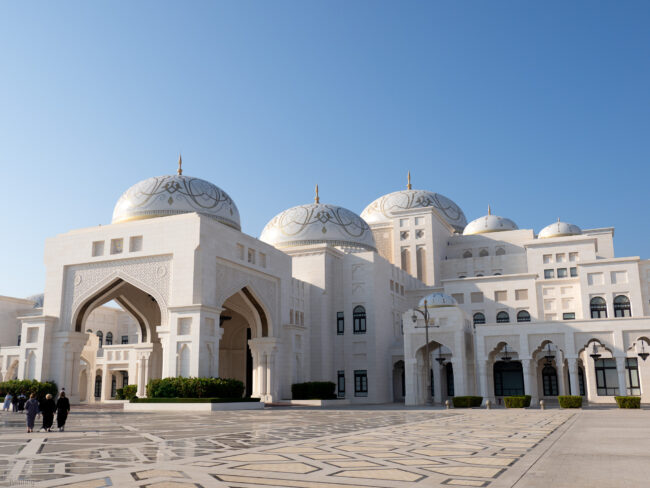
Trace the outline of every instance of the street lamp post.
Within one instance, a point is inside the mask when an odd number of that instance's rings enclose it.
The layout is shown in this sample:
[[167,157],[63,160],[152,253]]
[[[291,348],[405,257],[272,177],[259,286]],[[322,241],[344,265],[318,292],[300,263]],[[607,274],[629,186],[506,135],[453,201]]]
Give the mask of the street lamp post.
[[[418,309],[413,309],[414,311],[419,313],[423,316],[425,324],[425,366],[426,370],[425,379],[425,386],[427,394],[427,404],[431,403],[432,394],[431,393],[430,379],[432,372],[431,372],[429,352],[429,320],[428,303],[426,299],[424,301],[424,312]],[[417,321],[417,316],[414,312],[411,317],[413,322],[416,323]]]

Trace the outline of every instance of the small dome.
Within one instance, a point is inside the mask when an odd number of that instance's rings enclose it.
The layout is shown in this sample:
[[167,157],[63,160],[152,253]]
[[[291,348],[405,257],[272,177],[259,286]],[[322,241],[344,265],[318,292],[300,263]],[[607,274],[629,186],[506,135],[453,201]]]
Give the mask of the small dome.
[[349,210],[335,205],[323,204],[318,202],[294,207],[277,214],[263,229],[260,240],[278,248],[283,248],[302,245],[325,243],[335,246],[351,246],[373,251],[377,251],[372,233],[367,223],[357,215]]
[[387,222],[394,217],[396,211],[418,208],[434,207],[441,215],[457,232],[461,232],[467,223],[465,215],[458,205],[448,198],[440,194],[431,192],[424,190],[411,190],[410,175],[409,171],[407,189],[391,193],[378,198],[365,208],[360,216],[370,224],[381,223]]
[[488,214],[472,221],[466,226],[463,232],[463,235],[472,235],[495,232],[517,230],[518,226],[511,220],[507,218],[494,215],[491,214],[491,210],[488,206]]
[[582,233],[581,229],[577,226],[569,223],[563,222],[559,220],[543,228],[538,234],[538,238],[547,238],[567,236],[578,235]]
[[422,308],[426,305],[424,303],[426,300],[428,309],[446,307],[450,307],[457,306],[457,301],[452,297],[443,293],[437,292],[428,295],[420,300],[418,308]]
[[119,199],[114,209],[112,223],[117,223],[136,220],[196,212],[210,217],[237,230],[241,230],[239,212],[234,202],[227,193],[215,185],[204,180],[182,175],[179,159],[179,174],[153,177],[142,181],[129,188]]

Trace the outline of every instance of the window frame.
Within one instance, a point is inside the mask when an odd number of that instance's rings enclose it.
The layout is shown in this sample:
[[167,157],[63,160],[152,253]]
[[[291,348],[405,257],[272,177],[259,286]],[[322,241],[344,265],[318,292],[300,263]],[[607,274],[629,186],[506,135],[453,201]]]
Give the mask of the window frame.
[[[486,317],[484,313],[482,312],[477,312],[473,314],[473,325],[482,325],[486,323]],[[482,319],[480,317],[477,321],[477,316],[481,315]]]
[[356,305],[353,310],[353,334],[365,334],[367,331],[367,316],[365,308],[361,305]]
[[614,317],[617,318],[631,317],[631,305],[629,297],[625,295],[620,294],[614,297]]
[[530,313],[526,310],[522,310],[518,311],[516,316],[517,322],[518,323],[522,323],[531,322],[531,317]]
[[368,385],[367,370],[354,370],[355,397],[368,397]]
[[590,317],[593,319],[600,319],[607,318],[607,303],[604,297],[599,296],[595,296],[590,299]]
[[497,312],[496,317],[496,323],[510,323],[509,314],[507,311],[501,311]]
[[[614,396],[618,395],[619,390],[617,369],[616,360],[613,358],[602,358],[595,361],[595,368],[596,384],[597,396]],[[615,373],[613,377],[615,381],[615,386],[607,386],[607,377],[606,370],[613,370]]]
[[340,311],[337,314],[336,320],[337,326],[337,335],[344,335],[345,321],[344,316],[344,312]]
[[340,398],[345,398],[345,371],[340,369],[337,373],[337,397]]

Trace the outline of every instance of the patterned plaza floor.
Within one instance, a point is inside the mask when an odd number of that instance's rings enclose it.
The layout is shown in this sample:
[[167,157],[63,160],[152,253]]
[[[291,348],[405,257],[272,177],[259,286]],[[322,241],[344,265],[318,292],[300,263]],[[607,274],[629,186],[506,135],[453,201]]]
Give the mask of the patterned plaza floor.
[[516,477],[518,466],[528,465],[547,438],[570,422],[575,413],[558,410],[415,410],[391,407],[371,407],[333,410],[298,408],[268,408],[262,411],[163,414],[127,413],[115,410],[73,410],[65,432],[25,434],[23,414],[0,413],[0,481],[0,486],[136,487],[188,487],[375,488],[448,486],[497,487],[500,479]]

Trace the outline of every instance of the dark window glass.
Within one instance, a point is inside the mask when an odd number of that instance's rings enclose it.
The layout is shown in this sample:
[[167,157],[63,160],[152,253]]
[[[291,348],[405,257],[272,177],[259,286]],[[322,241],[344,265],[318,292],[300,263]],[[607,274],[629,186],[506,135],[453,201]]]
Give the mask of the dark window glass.
[[618,380],[616,363],[615,359],[609,358],[605,359],[599,359],[595,361],[595,366],[597,389],[597,394],[600,396],[612,396],[618,394]]
[[473,322],[475,325],[478,324],[484,324],[486,323],[486,319],[484,314],[479,312],[473,315]]
[[570,270],[570,276],[572,277],[576,277],[578,276],[577,267],[571,267]]
[[556,369],[552,366],[548,365],[543,368],[542,372],[543,388],[543,392],[544,396],[558,396],[558,383]]
[[601,297],[593,297],[590,301],[591,318],[607,318],[607,308],[605,299]]
[[337,312],[337,334],[340,335],[344,334],[344,313],[342,312]]
[[345,372],[341,370],[339,370],[337,376],[337,383],[338,397],[340,398],[344,398],[345,396]]
[[497,323],[509,323],[509,315],[507,312],[503,311],[497,313],[496,320]]
[[497,361],[494,365],[493,371],[495,396],[524,395],[524,391],[523,372],[521,363],[518,361]]
[[366,312],[364,306],[356,306],[353,311],[353,333],[357,334],[366,333]]
[[628,297],[623,295],[615,296],[614,303],[614,309],[615,317],[631,317],[631,309],[630,302]]
[[574,320],[575,318],[575,313],[563,313],[563,320]]
[[522,310],[517,313],[517,322],[529,322],[531,321],[531,317],[528,311]]
[[103,346],[103,335],[102,331],[97,331],[97,333],[96,334],[99,340],[99,348],[102,348]]
[[567,269],[565,268],[558,268],[557,271],[557,277],[560,278],[566,278],[567,276]]
[[101,375],[96,375],[95,384],[95,393],[94,393],[96,398],[100,398],[101,397],[102,379]]
[[123,335],[121,338],[121,343],[124,344],[128,344],[129,342],[128,335]]
[[585,390],[585,379],[584,372],[583,368],[579,367],[578,370],[579,389],[581,397],[586,395]]
[[111,387],[111,395],[110,393],[111,398],[114,398],[116,396],[117,382],[116,378],[113,374],[112,376]]
[[17,346],[20,346],[21,344],[21,334],[19,334],[18,337]]
[[552,269],[545,269],[544,272],[544,278],[546,279],[550,279],[554,278],[554,270]]
[[122,383],[123,387],[128,385],[129,378],[128,373],[127,371],[123,371],[122,374]]
[[108,332],[106,335],[105,345],[109,346],[113,344],[113,336],[112,332]]
[[626,358],[625,364],[626,372],[626,387],[628,395],[639,396],[641,395],[638,367],[638,362],[637,358]]
[[355,388],[355,396],[360,397],[367,397],[368,393],[367,374],[367,370],[354,370]]
[[446,372],[447,392],[447,396],[449,397],[453,397],[455,393],[454,390],[454,381],[453,366],[449,361],[446,365]]

